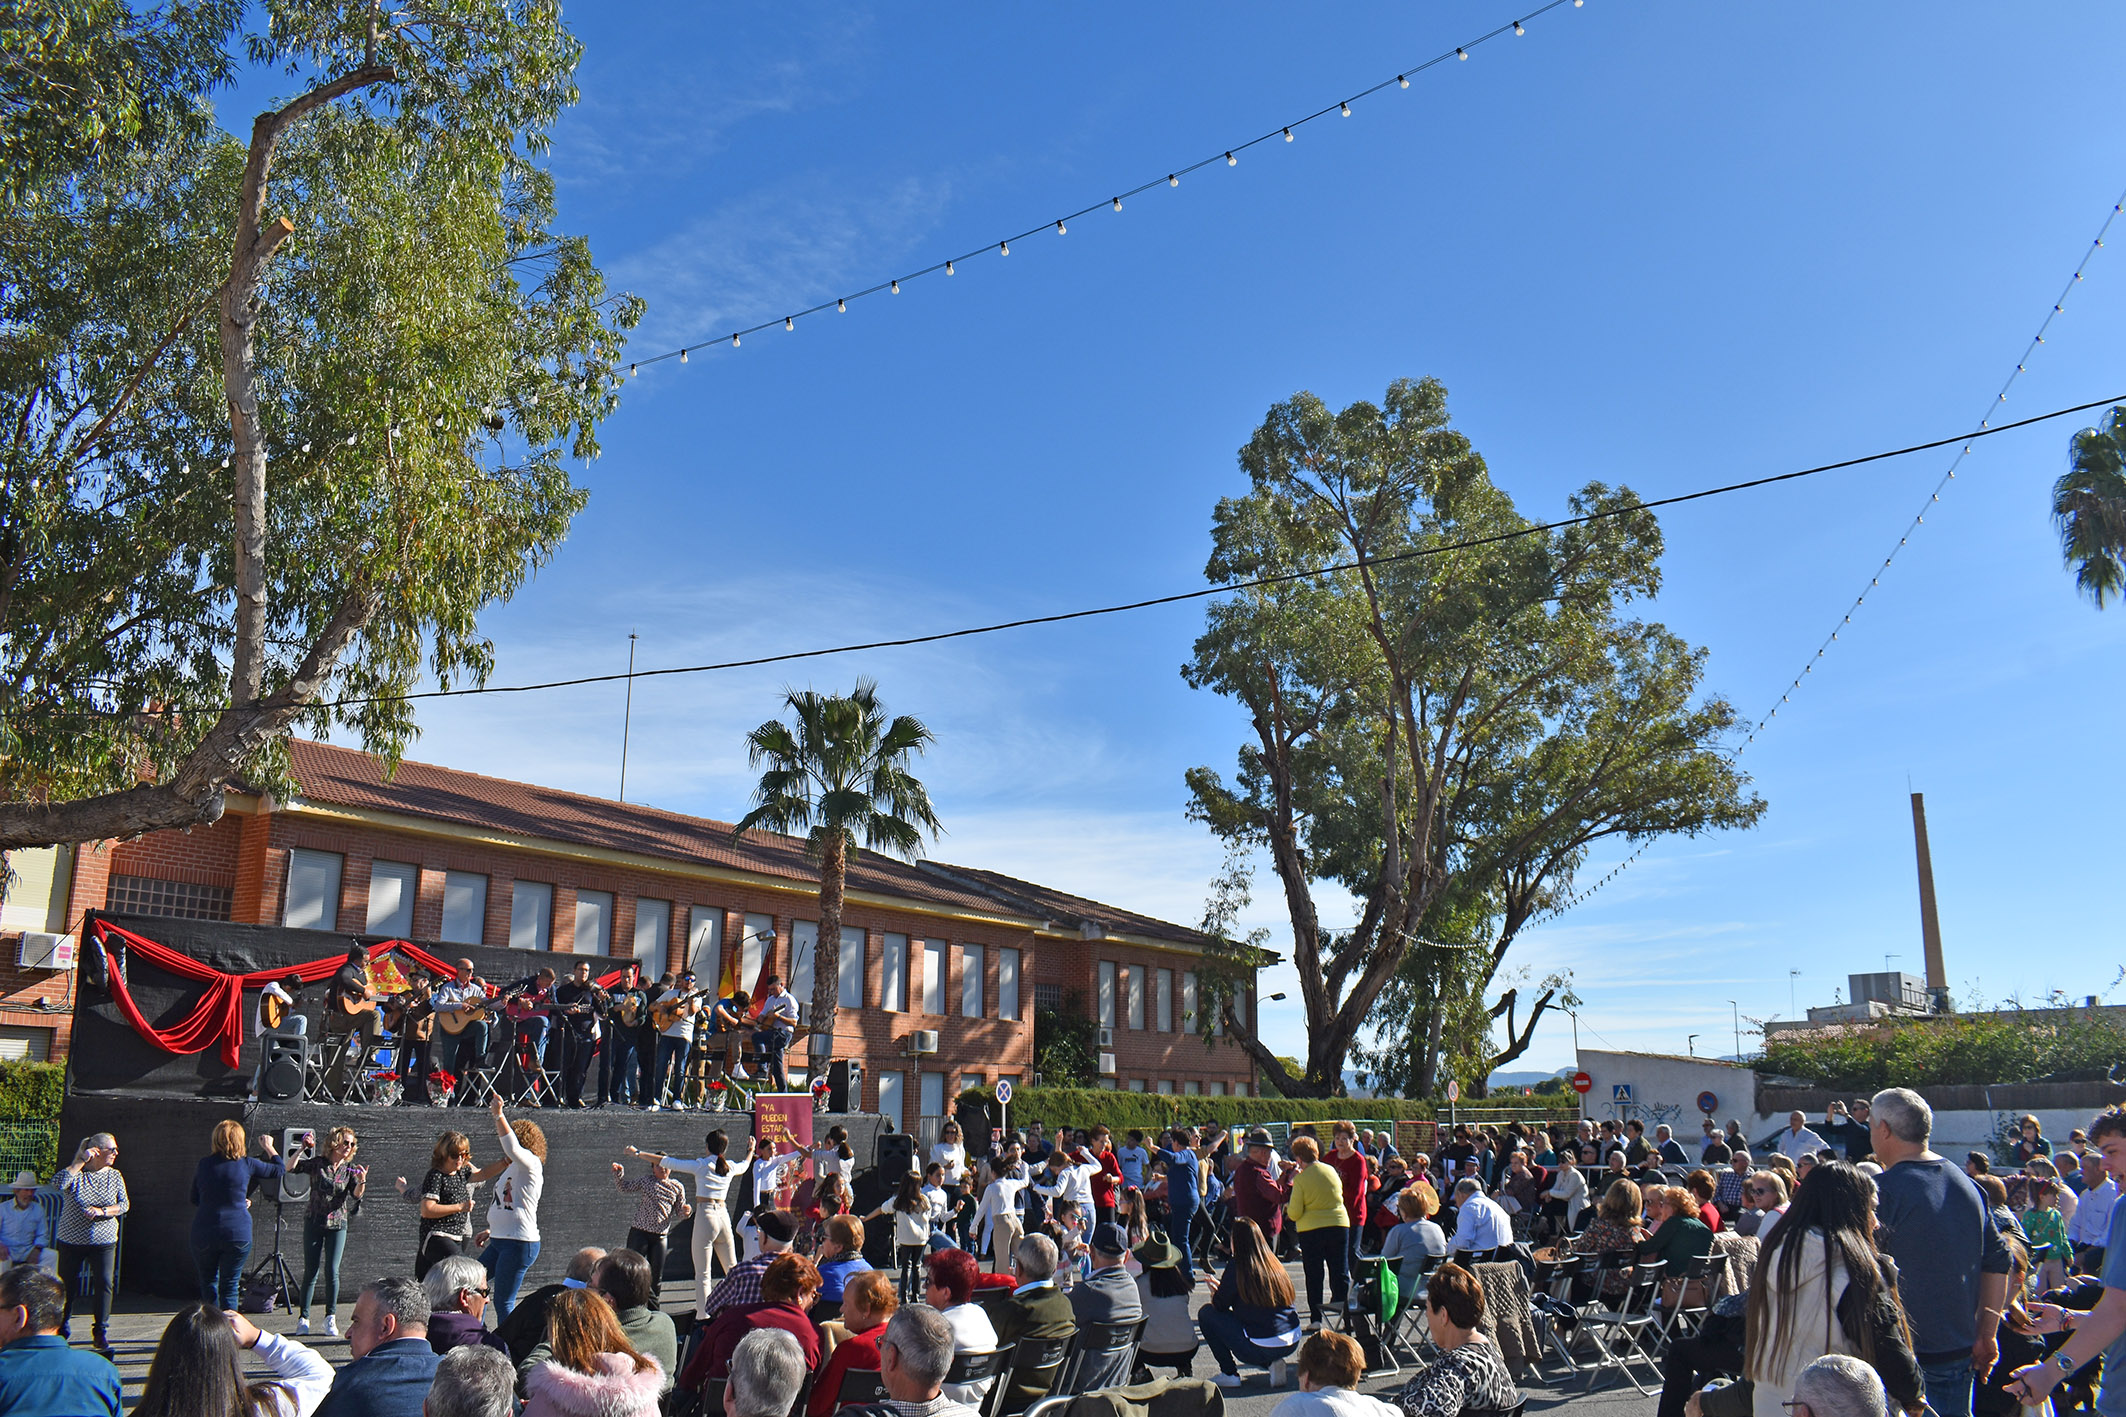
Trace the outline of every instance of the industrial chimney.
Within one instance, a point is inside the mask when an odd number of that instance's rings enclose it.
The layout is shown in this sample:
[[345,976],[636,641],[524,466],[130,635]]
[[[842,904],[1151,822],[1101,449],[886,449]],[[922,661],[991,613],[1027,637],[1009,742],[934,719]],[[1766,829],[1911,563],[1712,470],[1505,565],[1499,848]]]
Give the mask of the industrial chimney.
[[1939,1013],[1949,1012],[1951,1008],[1944,964],[1933,875],[1922,793],[1912,792],[1911,801],[1915,838],[1927,989],[1933,1010]]

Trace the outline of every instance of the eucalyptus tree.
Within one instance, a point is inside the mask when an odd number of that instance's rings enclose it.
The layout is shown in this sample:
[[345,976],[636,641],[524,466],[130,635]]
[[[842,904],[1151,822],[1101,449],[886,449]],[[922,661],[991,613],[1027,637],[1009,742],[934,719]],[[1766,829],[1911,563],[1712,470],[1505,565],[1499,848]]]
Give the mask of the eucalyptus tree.
[[839,1002],[840,932],[849,862],[860,848],[886,852],[911,860],[942,831],[924,784],[909,771],[909,762],[930,746],[934,736],[919,719],[908,715],[889,717],[879,701],[876,682],[860,678],[849,695],[823,695],[811,690],[787,690],[784,703],[791,720],[770,719],[747,735],[749,767],[766,767],[756,787],[751,809],[732,830],[735,841],[754,829],[804,836],[821,881],[810,1016],[814,1053],[830,1052]]
[[254,66],[277,70],[292,90],[234,138],[203,122],[134,123],[122,144],[8,146],[10,196],[0,229],[0,786],[0,848],[117,836],[214,820],[229,782],[283,783],[287,732],[344,726],[393,759],[416,731],[407,693],[425,669],[445,688],[483,681],[494,659],[476,618],[551,557],[585,498],[565,463],[596,456],[598,424],[617,407],[616,360],[641,303],[609,293],[583,239],[556,231],[552,176],[540,165],[581,51],[552,0],[409,0],[394,7],[304,0],[143,10],[86,0],[78,7],[140,41],[161,37],[178,58],[135,69],[168,86],[125,112],[198,114],[228,71],[162,30],[220,21]]
[[[1244,707],[1250,724],[1232,782],[1206,766],[1189,771],[1190,814],[1239,851],[1265,850],[1281,887],[1309,1035],[1304,1071],[1293,1075],[1251,1031],[1233,999],[1261,941],[1232,943],[1207,980],[1223,1022],[1286,1096],[1333,1095],[1362,1030],[1416,1028],[1432,1042],[1410,1085],[1431,1091],[1447,994],[1403,991],[1378,1008],[1430,924],[1476,912],[1492,931],[1456,987],[1481,989],[1496,977],[1520,928],[1559,902],[1593,842],[1751,825],[1764,808],[1719,746],[1734,717],[1725,702],[1696,695],[1704,657],[1660,626],[1625,618],[1622,607],[1658,591],[1661,538],[1656,520],[1629,490],[1590,482],[1568,501],[1573,524],[1542,528],[1523,518],[1447,415],[1444,388],[1431,379],[1395,381],[1382,405],[1362,401],[1337,412],[1305,392],[1275,406],[1239,456],[1251,490],[1216,505],[1208,578],[1235,591],[1214,603],[1183,677]],[[1316,896],[1350,895],[1356,922],[1347,930],[1323,927]],[[1532,1003],[1519,1048],[1563,987]]]

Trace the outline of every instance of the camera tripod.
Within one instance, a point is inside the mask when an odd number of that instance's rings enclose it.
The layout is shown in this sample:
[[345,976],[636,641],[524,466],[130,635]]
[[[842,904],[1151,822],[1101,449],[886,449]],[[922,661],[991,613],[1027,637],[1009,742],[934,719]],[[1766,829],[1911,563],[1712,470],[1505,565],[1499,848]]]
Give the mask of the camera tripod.
[[261,1281],[271,1285],[270,1295],[280,1308],[291,1313],[296,1311],[299,1288],[294,1271],[282,1252],[282,1232],[284,1221],[284,1201],[275,1200],[274,1242],[271,1252],[253,1268],[244,1289],[248,1293],[261,1286]]

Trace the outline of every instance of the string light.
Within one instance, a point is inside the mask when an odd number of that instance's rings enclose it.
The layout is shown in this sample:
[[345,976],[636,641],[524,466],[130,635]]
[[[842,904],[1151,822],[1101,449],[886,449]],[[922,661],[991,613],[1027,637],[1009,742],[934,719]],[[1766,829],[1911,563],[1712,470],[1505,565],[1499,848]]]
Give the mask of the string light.
[[1179,178],[1177,174],[1169,174],[1167,181],[1169,188],[1178,188],[1179,182]]
[[1119,195],[1112,199],[1112,207],[1115,212],[1119,213],[1122,209],[1122,199]]
[[1067,234],[1067,228],[1063,220],[1058,219],[1055,224],[1055,228],[1058,235]]
[[794,331],[794,322],[792,318],[786,316],[784,323],[785,331]]
[[1410,85],[1407,76],[1403,75],[1397,75],[1397,81],[1400,87],[1404,89],[1408,89]]
[[1526,32],[1523,23],[1518,20],[1514,22],[1513,29],[1516,36],[1524,36]]
[[1456,56],[1458,60],[1466,61],[1469,57],[1465,49],[1458,48],[1456,52]]
[[[2064,301],[2082,279],[2089,258],[2102,247],[2112,222],[2126,210],[2126,193],[2111,207],[2090,247],[2067,280],[2061,292],[1989,406],[1990,410],[2005,402],[2009,390],[2026,371],[2028,358],[2042,344],[2053,320],[2063,312]],[[1957,453],[1876,573],[1844,612],[1839,623],[1846,626],[1863,607],[1870,594],[1880,586],[1880,571],[1888,571],[1914,531],[1925,524],[1925,508],[1939,502],[1941,494],[1972,450],[1973,442],[1965,441]],[[1839,635],[1835,627],[1779,697],[1784,705]],[[1599,890],[1601,882],[1584,892],[1570,895],[1531,923],[1541,923],[1560,915]],[[1738,760],[1764,731],[1778,710],[1776,705],[1753,725],[1733,754]],[[1625,859],[1605,881],[1632,863],[1653,843],[1651,838]],[[2005,431],[2011,424],[1993,430],[1988,417],[1979,420],[1980,433]]]
[[845,299],[837,299],[837,308],[838,312],[845,313],[847,308]]
[[948,260],[945,267],[947,276],[955,274],[954,262]]
[[1283,130],[1284,140],[1288,143],[1293,142],[1294,136],[1290,128],[1288,127]]
[[896,279],[891,282],[891,293],[898,295],[900,292],[900,282]]
[[1225,158],[1228,166],[1237,166],[1237,158],[1232,151],[1226,151]]

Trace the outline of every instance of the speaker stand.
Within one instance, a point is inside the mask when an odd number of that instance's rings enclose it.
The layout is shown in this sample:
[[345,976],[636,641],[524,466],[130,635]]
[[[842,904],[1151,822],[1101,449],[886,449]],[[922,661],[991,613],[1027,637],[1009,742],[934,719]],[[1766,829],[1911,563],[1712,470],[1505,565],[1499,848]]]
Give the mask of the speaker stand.
[[272,1282],[274,1296],[282,1310],[295,1313],[299,1287],[292,1269],[282,1252],[282,1233],[284,1221],[284,1203],[275,1200],[274,1238],[272,1252],[252,1269],[253,1283],[261,1276]]

